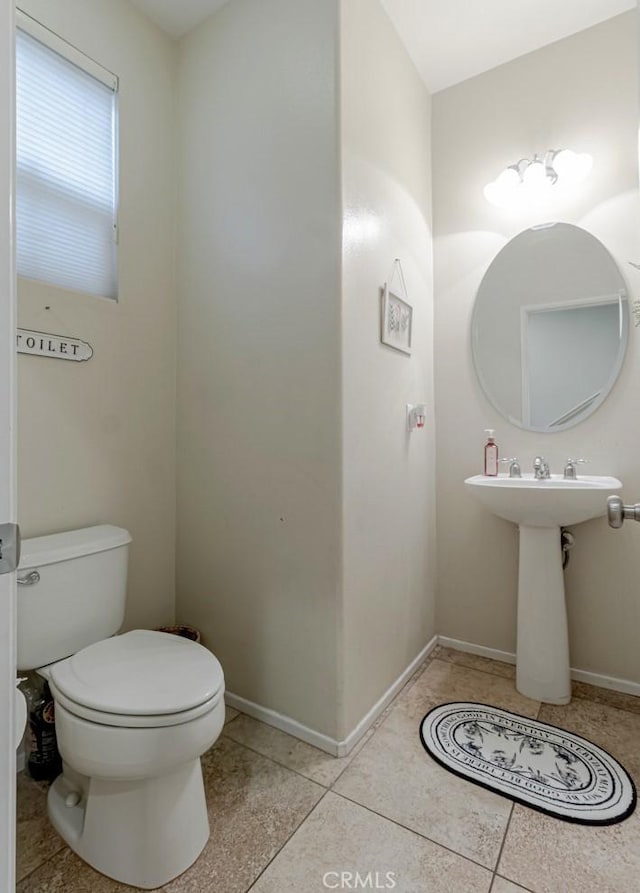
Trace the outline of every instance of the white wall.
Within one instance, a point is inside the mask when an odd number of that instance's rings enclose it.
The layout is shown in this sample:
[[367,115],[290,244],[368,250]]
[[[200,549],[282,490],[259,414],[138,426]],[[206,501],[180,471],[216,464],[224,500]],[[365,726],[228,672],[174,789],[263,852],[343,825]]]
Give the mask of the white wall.
[[[469,330],[475,292],[492,258],[509,239],[530,225],[556,219],[578,224],[598,237],[613,255],[627,281],[632,301],[639,294],[640,276],[626,261],[639,260],[637,135],[638,131],[636,12],[630,12],[433,96],[436,311],[436,378],[438,437],[438,632],[448,636],[511,652],[515,651],[515,600],[517,581],[517,536],[515,527],[486,513],[464,492],[463,479],[482,470],[483,428],[495,427],[502,455],[518,455],[527,471],[535,454],[544,454],[555,471],[561,471],[568,455],[589,457],[588,473],[614,474],[622,479],[627,502],[640,499],[640,467],[637,448],[640,395],[640,359],[633,329],[623,372],[611,395],[591,418],[571,429],[557,434],[533,434],[514,427],[496,414],[480,390],[472,366]],[[566,576],[572,658],[575,667],[640,682],[640,661],[637,634],[640,624],[640,528],[628,523],[620,532],[609,529],[604,518],[576,527],[577,541]],[[507,163],[559,146],[592,153],[595,169],[574,197],[528,213],[502,211],[486,203],[481,190]]]
[[174,204],[175,138],[174,103],[175,49],[170,40],[124,0],[22,0],[21,8],[120,76],[119,303],[26,281],[19,281],[19,326],[79,337],[92,343],[95,355],[88,363],[78,364],[21,355],[19,361],[19,514],[24,537],[105,522],[122,525],[132,532],[126,626],[152,626],[173,620],[174,607],[175,475],[175,337]]
[[180,620],[198,625],[224,667],[228,690],[330,735],[335,735],[338,668],[337,639],[340,574],[340,210],[337,93],[338,5],[326,0],[234,0],[179,43],[179,131],[181,139],[179,190],[178,542],[177,613]]
[[[11,212],[15,174],[14,116],[15,72],[13,37],[14,23],[13,5],[8,1],[0,3],[0,119],[2,126],[0,137],[0,205],[4,210],[0,224],[0,314],[3,325],[0,350],[0,395],[3,423],[0,432],[0,460],[2,464],[0,492],[0,512],[4,522],[16,522],[16,387],[15,380],[17,368],[13,341],[16,319],[14,227]],[[16,590],[15,575],[3,575],[0,581],[0,597],[2,601],[2,626],[0,631],[0,706],[5,718],[0,739],[0,805],[0,887],[9,891],[15,889],[16,815],[16,758],[15,741],[18,719],[15,707],[16,633]]]
[[[341,103],[344,213],[342,345],[343,357],[343,478],[344,498],[343,711],[341,733],[348,734],[435,633],[435,427],[433,381],[433,316],[430,159],[430,97],[380,4],[369,0],[344,0],[341,5]],[[391,277],[395,257],[400,258],[413,311],[413,350],[410,358],[380,343],[380,286]],[[426,429],[409,435],[406,429],[406,403],[427,403]],[[393,289],[401,290],[396,277]]]

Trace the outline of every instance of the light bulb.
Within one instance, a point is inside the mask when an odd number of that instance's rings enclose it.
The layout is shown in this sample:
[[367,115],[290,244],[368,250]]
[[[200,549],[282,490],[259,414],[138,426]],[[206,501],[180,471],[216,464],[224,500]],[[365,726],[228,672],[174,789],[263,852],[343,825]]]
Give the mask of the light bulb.
[[485,198],[496,207],[505,208],[513,203],[521,183],[519,174],[516,167],[510,166],[501,172],[495,180],[485,186],[484,191]]
[[545,163],[536,157],[526,168],[523,173],[523,189],[528,201],[535,204],[546,198],[548,196],[551,186],[551,182],[547,174]]
[[539,160],[535,160],[528,165],[523,174],[523,182],[527,188],[536,189],[545,184],[547,180],[545,165]]
[[484,187],[483,193],[488,202],[498,208],[506,208],[509,202],[509,199],[505,192],[499,188],[496,182],[493,181]]
[[584,180],[592,168],[593,160],[591,156],[586,153],[577,153],[571,150],[566,149],[558,152],[553,158],[552,165],[558,176],[560,185],[569,185],[576,184]]
[[552,165],[558,176],[559,177],[564,177],[570,174],[574,166],[578,154],[568,149],[558,151],[553,158]]
[[520,185],[520,177],[517,168],[513,166],[510,166],[503,170],[495,181],[498,186],[506,191],[516,188]]

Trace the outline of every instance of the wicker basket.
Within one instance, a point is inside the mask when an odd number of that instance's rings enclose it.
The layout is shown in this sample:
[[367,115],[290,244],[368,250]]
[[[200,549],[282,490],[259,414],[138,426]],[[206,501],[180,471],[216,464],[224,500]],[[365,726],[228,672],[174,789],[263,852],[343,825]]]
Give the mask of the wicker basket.
[[201,635],[199,631],[192,627],[183,625],[177,625],[173,626],[166,626],[158,628],[158,631],[180,636],[191,640],[197,643],[200,643]]

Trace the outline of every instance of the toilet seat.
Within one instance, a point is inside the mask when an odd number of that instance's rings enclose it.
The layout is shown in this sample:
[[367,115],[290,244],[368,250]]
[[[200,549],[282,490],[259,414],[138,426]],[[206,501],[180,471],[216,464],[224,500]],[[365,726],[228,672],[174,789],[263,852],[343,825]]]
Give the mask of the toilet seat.
[[66,696],[56,687],[54,683],[49,683],[56,704],[63,707],[75,716],[96,724],[125,728],[159,728],[187,723],[200,717],[213,710],[223,699],[223,691],[204,703],[191,709],[169,714],[149,714],[145,715],[121,714],[100,711],[92,709],[77,703]]
[[104,725],[131,727],[160,727],[188,722],[212,710],[224,693],[224,675],[218,660],[206,648],[189,640],[157,631],[136,630],[91,645],[51,667],[50,682],[54,696],[73,714]]

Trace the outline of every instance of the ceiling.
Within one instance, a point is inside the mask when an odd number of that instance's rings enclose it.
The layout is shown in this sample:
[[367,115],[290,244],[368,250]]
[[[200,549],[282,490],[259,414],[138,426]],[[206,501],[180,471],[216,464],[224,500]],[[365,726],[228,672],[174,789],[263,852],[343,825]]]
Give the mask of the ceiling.
[[[433,93],[636,7],[636,0],[381,0],[429,91]],[[193,28],[230,0],[131,0],[131,2],[173,37],[178,38]]]
[[430,92],[435,92],[592,26],[636,6],[636,0],[381,0]]
[[132,4],[142,11],[147,17],[154,21],[173,38],[179,38],[198,25],[225,4],[229,0],[131,0]]

